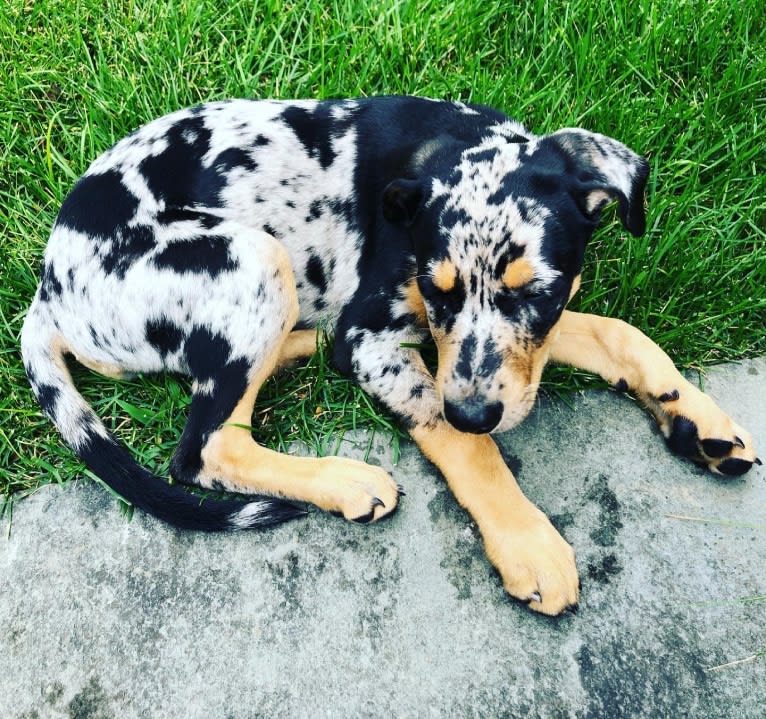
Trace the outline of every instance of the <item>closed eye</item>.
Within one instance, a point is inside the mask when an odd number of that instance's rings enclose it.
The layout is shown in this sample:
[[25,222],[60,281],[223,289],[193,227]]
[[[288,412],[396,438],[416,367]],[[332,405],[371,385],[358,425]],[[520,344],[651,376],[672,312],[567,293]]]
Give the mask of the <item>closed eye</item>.
[[528,302],[546,295],[545,287],[533,282],[514,289],[505,288],[501,289],[497,294],[495,298],[495,304],[505,315],[511,315],[518,311],[524,304]]
[[458,312],[461,308],[465,299],[465,294],[463,282],[458,278],[451,289],[444,291],[437,286],[428,275],[418,277],[418,284],[422,295],[427,304],[447,311],[454,314]]
[[544,287],[538,283],[534,282],[522,287],[518,290],[524,298],[530,299],[540,297],[546,294]]

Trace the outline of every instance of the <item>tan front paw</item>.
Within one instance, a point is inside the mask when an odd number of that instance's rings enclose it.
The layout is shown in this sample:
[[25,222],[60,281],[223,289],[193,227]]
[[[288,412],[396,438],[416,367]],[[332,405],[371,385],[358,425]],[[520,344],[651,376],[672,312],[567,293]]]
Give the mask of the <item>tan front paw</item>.
[[573,549],[561,536],[542,512],[530,503],[523,511],[508,519],[508,524],[493,530],[484,530],[485,544],[488,557],[501,574],[504,587],[509,594],[525,603],[534,611],[549,615],[557,615],[568,609],[575,609],[579,599],[579,580]]
[[651,406],[658,421],[669,448],[676,453],[706,467],[714,473],[735,476],[741,475],[748,471],[754,463],[761,464],[755,453],[750,433],[741,427],[716,405],[714,401],[691,384],[687,383],[679,389],[673,389],[653,399]]
[[374,522],[392,513],[396,508],[400,497],[404,493],[385,470],[359,461],[333,458],[334,479],[332,496],[326,500],[324,508],[349,520],[360,523]]

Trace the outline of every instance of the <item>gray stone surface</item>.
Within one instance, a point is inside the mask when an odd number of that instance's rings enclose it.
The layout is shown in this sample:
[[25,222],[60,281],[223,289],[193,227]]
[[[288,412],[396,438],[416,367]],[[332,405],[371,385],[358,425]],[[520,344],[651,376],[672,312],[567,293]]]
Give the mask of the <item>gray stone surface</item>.
[[[264,534],[213,536],[178,533],[142,515],[127,523],[104,491],[88,481],[44,489],[15,506],[12,526],[0,525],[0,719],[42,718],[379,717],[649,717],[766,717],[766,657],[715,670],[710,668],[766,650],[766,603],[732,601],[766,594],[766,467],[754,469],[743,479],[721,481],[668,454],[651,421],[632,401],[608,392],[592,392],[566,403],[543,400],[524,425],[501,438],[507,458],[528,495],[545,510],[576,548],[584,587],[580,612],[557,619],[538,617],[506,598],[483,554],[474,526],[450,496],[434,469],[409,445],[392,472],[408,491],[399,512],[387,522],[363,528],[319,513]],[[711,369],[706,389],[754,433],[762,454],[766,454],[766,358]],[[390,452],[380,446],[374,459],[390,468]],[[732,521],[732,525],[672,518],[668,515]]]

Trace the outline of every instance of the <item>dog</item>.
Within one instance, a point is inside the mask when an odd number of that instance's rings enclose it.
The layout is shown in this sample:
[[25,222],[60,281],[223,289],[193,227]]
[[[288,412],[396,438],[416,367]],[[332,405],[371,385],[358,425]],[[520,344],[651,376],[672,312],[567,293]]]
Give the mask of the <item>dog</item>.
[[[291,457],[257,445],[248,430],[259,387],[276,368],[315,351],[317,323],[329,320],[334,333],[333,361],[398,418],[479,526],[489,561],[498,569],[506,592],[538,612],[554,616],[578,604],[579,582],[573,549],[522,493],[490,435],[516,426],[532,408],[544,365],[550,360],[586,369],[639,398],[654,415],[670,449],[723,475],[741,475],[757,462],[750,435],[677,371],[668,356],[638,330],[620,321],[565,310],[579,286],[585,248],[606,205],[616,200],[621,224],[636,237],[645,231],[644,196],[649,164],[619,141],[581,129],[565,129],[538,137],[499,111],[475,104],[396,96],[353,100],[212,102],[161,117],[133,133],[96,159],[62,204],[46,249],[40,283],[25,320],[21,340],[23,361],[34,395],[66,441],[91,470],[133,505],[180,528],[203,530],[262,528],[304,514],[297,500],[358,522],[378,521],[396,510],[402,490],[383,469],[347,459]],[[111,434],[73,386],[65,356],[109,377],[166,370],[193,378],[189,417],[170,464],[177,483],[258,496],[205,501],[143,469]],[[430,336],[437,350],[437,371],[430,373],[416,347]]]

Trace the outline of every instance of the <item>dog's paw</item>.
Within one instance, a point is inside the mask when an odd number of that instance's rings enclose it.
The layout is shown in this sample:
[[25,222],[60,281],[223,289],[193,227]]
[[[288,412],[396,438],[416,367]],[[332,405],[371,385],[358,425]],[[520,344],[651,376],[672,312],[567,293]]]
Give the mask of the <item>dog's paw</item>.
[[399,499],[404,493],[385,470],[362,462],[338,459],[336,493],[330,504],[332,513],[358,523],[371,523],[389,515],[396,509]]
[[575,610],[579,599],[579,580],[573,548],[565,541],[542,512],[530,503],[524,509],[521,519],[484,532],[485,546],[488,558],[500,573],[505,590],[513,597],[526,604],[531,610],[553,616],[568,610]]
[[756,455],[750,433],[737,424],[706,395],[691,384],[685,383],[684,387],[671,390],[651,399],[650,405],[657,419],[668,446],[672,451],[718,474],[736,476],[744,474],[755,464],[762,464]]

